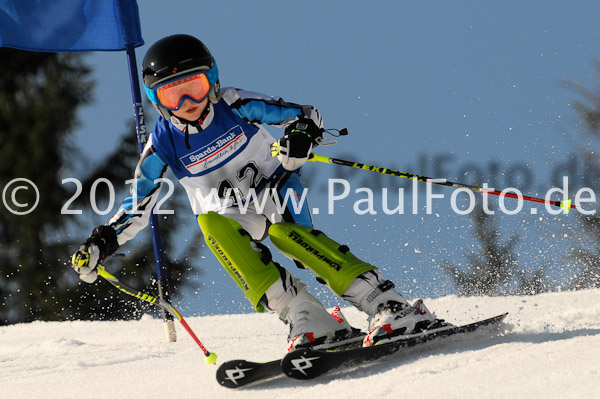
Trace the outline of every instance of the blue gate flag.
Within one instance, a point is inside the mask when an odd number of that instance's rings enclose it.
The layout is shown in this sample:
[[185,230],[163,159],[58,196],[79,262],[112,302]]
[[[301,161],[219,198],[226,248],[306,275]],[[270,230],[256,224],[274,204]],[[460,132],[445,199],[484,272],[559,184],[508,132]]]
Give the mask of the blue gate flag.
[[135,0],[0,0],[0,46],[32,51],[55,52],[110,51],[123,51],[129,45],[136,47],[143,45],[138,7]]

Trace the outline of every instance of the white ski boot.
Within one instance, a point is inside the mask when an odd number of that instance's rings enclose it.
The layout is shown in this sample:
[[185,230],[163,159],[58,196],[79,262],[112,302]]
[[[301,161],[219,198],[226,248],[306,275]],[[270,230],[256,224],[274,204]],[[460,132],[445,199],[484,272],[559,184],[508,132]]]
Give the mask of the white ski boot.
[[364,334],[360,330],[352,328],[337,306],[331,315],[316,298],[306,291],[306,285],[284,269],[280,269],[282,277],[270,286],[261,299],[261,303],[267,311],[278,314],[280,319],[290,326],[290,333],[288,337],[288,351],[301,347],[318,346],[323,349],[331,347],[343,346],[350,343],[346,340],[352,339],[352,343],[360,342]]
[[418,333],[425,330],[450,328],[452,325],[436,318],[425,306],[422,300],[418,300],[411,306],[405,298],[394,289],[394,285],[391,281],[383,279],[379,271],[375,270],[359,276],[348,288],[342,297],[352,303],[369,316],[369,331],[363,341],[363,346],[369,346],[391,340],[398,336]]
[[382,303],[377,307],[377,311],[370,319],[369,331],[363,342],[363,346],[369,346],[391,340],[400,335],[407,335],[419,333],[428,330],[432,330],[452,326],[442,320],[437,319],[425,306],[422,300],[418,299],[412,306],[406,302],[399,302],[392,300]]
[[288,337],[288,352],[302,347],[313,346],[343,340],[353,336],[355,332],[343,316],[338,306],[334,311],[333,315],[327,312],[321,303],[303,288],[297,295],[280,314],[280,318],[286,322],[290,322],[290,333]]

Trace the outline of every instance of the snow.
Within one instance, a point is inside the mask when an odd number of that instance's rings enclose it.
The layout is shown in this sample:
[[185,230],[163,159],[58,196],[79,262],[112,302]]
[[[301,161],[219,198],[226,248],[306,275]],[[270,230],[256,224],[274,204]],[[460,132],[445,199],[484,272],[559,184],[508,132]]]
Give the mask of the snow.
[[[385,397],[432,398],[600,398],[600,289],[582,291],[541,294],[537,296],[464,298],[452,296],[426,300],[428,307],[440,317],[456,323],[464,323],[510,311],[498,336],[488,331],[468,338],[451,339],[408,350],[404,356],[337,376],[323,376],[311,381],[296,381],[283,377],[264,384],[240,390],[230,390],[219,386],[215,379],[215,366],[205,364],[203,354],[183,329],[178,326],[178,343],[166,343],[162,321],[146,316],[138,321],[103,322],[37,322],[0,327],[0,382],[2,398],[157,398],[161,397],[186,398],[381,398]],[[252,360],[266,361],[279,357],[285,349],[287,330],[275,316],[266,314],[238,314],[185,318],[208,349],[216,352],[221,361],[245,357]],[[353,308],[343,308],[344,314],[357,327],[366,328],[366,318]]]

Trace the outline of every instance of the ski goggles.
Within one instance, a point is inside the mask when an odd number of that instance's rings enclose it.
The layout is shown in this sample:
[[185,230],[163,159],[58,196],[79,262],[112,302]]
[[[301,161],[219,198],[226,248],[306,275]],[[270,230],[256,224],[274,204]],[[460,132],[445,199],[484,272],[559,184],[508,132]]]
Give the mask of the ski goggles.
[[186,98],[194,102],[199,103],[203,101],[208,95],[215,82],[216,68],[215,64],[207,71],[199,71],[178,77],[176,80],[171,80],[157,84],[154,88],[150,89],[144,85],[147,95],[152,102],[165,108],[171,110],[179,110]]

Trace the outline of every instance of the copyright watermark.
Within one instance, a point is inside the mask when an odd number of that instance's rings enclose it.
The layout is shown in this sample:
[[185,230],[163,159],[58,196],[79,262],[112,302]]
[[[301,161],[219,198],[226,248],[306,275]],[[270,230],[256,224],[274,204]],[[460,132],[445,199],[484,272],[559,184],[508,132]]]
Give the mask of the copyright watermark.
[[[36,185],[31,180],[24,178],[17,178],[12,180],[6,185],[2,191],[2,200],[5,207],[12,213],[16,215],[25,215],[30,213],[35,210],[39,203],[40,197],[39,191]],[[20,202],[24,200],[17,197],[24,194],[29,194],[33,192],[35,195],[35,200],[32,204],[29,199],[27,202]]]
[[[569,189],[569,178],[564,176],[562,187],[554,187],[548,190],[542,198],[525,196],[519,189],[510,187],[500,191],[490,188],[487,183],[480,187],[456,187],[448,194],[452,211],[459,215],[467,215],[473,212],[476,206],[476,194],[482,195],[482,207],[485,214],[494,215],[495,211],[489,207],[490,195],[497,196],[500,212],[507,215],[515,215],[525,211],[524,203],[542,204],[545,212],[551,215],[567,214],[572,207],[584,215],[596,215],[596,193],[591,189],[586,187],[578,189],[574,194],[574,201],[570,199],[572,193]],[[362,187],[356,188],[352,194],[351,186],[346,179],[329,179],[328,190],[328,214],[334,213],[336,203],[345,200],[351,200],[350,194],[360,198],[354,200],[353,209],[357,215],[376,215],[382,213],[386,215],[420,214],[424,210],[429,215],[433,213],[433,200],[447,200],[447,193],[437,194],[433,192],[433,184],[446,184],[446,179],[431,179],[425,182],[426,192],[424,200],[416,187],[421,184],[416,177],[412,181],[412,192],[409,196],[412,206],[410,210],[405,210],[405,191],[403,187],[397,188],[397,192],[391,192],[386,188],[382,188],[378,195],[370,188]],[[538,207],[530,206],[527,211],[533,215],[538,214]],[[593,209],[584,209],[582,204],[594,204]],[[506,198],[514,199],[508,206]]]
[[[433,192],[433,184],[448,185],[444,179],[431,179],[425,182],[412,179],[412,190],[407,194],[402,186],[389,190],[384,186],[380,191],[367,187],[353,188],[348,179],[328,178],[327,190],[321,193],[327,196],[327,214],[334,214],[340,205],[344,206],[351,202],[354,213],[358,215],[394,215],[432,213],[434,201],[449,201],[452,211],[459,215],[467,215],[474,211],[477,202],[476,195],[482,195],[482,207],[485,214],[495,214],[489,205],[489,194],[495,194],[501,212],[507,215],[513,215],[523,212],[538,214],[538,208],[534,204],[543,205],[543,210],[550,215],[567,214],[572,207],[584,215],[594,215],[596,211],[596,193],[590,188],[585,187],[575,191],[569,189],[569,177],[563,177],[562,186],[549,189],[543,198],[527,197],[518,188],[508,188],[498,191],[485,184],[480,188],[475,186],[467,187],[454,183],[453,189],[441,194]],[[252,187],[237,187],[229,181],[211,189],[197,189],[195,194],[187,193],[193,205],[202,210],[206,204],[211,211],[236,206],[242,215],[250,209],[261,214],[267,206],[275,206],[278,213],[291,212],[297,214],[307,211],[308,187],[299,192],[290,188],[285,190],[269,187],[259,191]],[[161,178],[154,181],[152,186],[143,182],[146,194],[139,194],[136,179],[125,181],[125,185],[131,185],[130,193],[121,206],[127,214],[143,215],[149,201],[157,201],[152,208],[153,213],[161,215],[174,214],[173,210],[161,208],[174,192],[174,184],[170,179]],[[2,201],[7,210],[16,215],[25,215],[34,211],[40,202],[40,193],[34,182],[25,178],[16,178],[7,183],[2,192]],[[101,216],[115,212],[115,189],[109,179],[99,178],[90,186],[89,205],[94,213]],[[83,192],[83,185],[77,178],[64,178],[62,184],[75,184],[75,191],[64,203],[61,209],[62,215],[78,215],[83,213],[83,209],[74,209],[73,204]],[[160,200],[151,199],[161,186],[167,190]],[[104,197],[103,206],[99,206],[97,199],[99,190],[104,190]],[[420,194],[417,185],[426,185],[425,195]],[[320,214],[318,207],[309,210],[314,214]],[[410,209],[405,209],[405,202],[411,203]],[[589,209],[584,209],[582,204],[590,204]],[[533,205],[525,208],[525,202]]]

